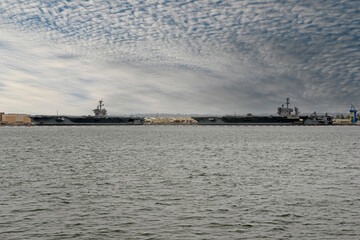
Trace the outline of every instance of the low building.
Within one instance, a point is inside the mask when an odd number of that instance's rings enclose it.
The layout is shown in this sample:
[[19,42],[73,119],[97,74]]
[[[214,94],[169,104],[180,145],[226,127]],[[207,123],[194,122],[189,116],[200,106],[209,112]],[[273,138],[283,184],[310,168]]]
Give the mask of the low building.
[[31,119],[26,115],[28,114],[15,114],[9,113],[11,114],[5,114],[4,112],[0,112],[0,124],[3,125],[28,125],[32,124],[32,123]]
[[351,124],[351,120],[348,118],[343,118],[345,119],[340,118],[337,118],[333,119],[333,125],[349,125]]
[[197,123],[197,121],[189,117],[146,117],[145,120],[145,124],[148,125],[192,125]]

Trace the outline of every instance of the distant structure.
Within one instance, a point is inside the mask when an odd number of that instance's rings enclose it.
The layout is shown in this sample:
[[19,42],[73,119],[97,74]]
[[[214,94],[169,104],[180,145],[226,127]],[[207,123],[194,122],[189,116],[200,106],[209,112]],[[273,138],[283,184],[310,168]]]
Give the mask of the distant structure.
[[14,113],[7,114],[3,113],[5,112],[0,112],[0,124],[3,125],[31,125],[32,123],[31,119],[26,115],[28,114],[12,114]]

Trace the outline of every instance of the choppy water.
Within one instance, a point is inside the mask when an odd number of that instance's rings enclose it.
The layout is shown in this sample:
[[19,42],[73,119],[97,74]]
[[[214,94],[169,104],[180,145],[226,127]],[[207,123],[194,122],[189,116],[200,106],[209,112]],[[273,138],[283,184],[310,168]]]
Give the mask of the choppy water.
[[358,239],[360,235],[360,149],[359,145],[360,127],[275,127],[179,126],[114,126],[106,127],[0,127],[0,239],[223,239]]

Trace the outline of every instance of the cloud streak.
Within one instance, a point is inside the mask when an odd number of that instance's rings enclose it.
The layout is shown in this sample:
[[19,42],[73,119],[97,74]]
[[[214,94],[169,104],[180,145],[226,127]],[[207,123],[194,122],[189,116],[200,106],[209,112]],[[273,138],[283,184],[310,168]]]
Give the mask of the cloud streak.
[[233,0],[221,1],[169,1],[121,1],[99,0],[77,1],[73,0],[39,1],[3,0],[0,4],[0,54],[4,56],[0,62],[0,81],[1,101],[8,100],[3,110],[36,113],[50,113],[60,108],[71,114],[80,114],[96,103],[97,98],[104,98],[112,113],[160,112],[199,113],[231,113],[235,112],[272,113],[285,97],[291,97],[303,111],[346,111],[349,103],[359,103],[360,51],[360,3],[356,1],[294,1],[237,1]]

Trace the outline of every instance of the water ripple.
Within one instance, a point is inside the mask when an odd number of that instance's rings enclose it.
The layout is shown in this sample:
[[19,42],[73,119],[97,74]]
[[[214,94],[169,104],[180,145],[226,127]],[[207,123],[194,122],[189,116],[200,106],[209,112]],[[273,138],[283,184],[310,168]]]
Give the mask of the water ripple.
[[188,126],[179,127],[165,126],[156,127],[141,126],[137,127],[65,127],[1,128],[2,136],[0,162],[0,239],[357,239],[360,235],[360,190],[358,186],[360,180],[359,149],[355,147],[356,141],[353,137],[360,129],[355,127],[331,127],[313,128],[285,127],[211,127]]

